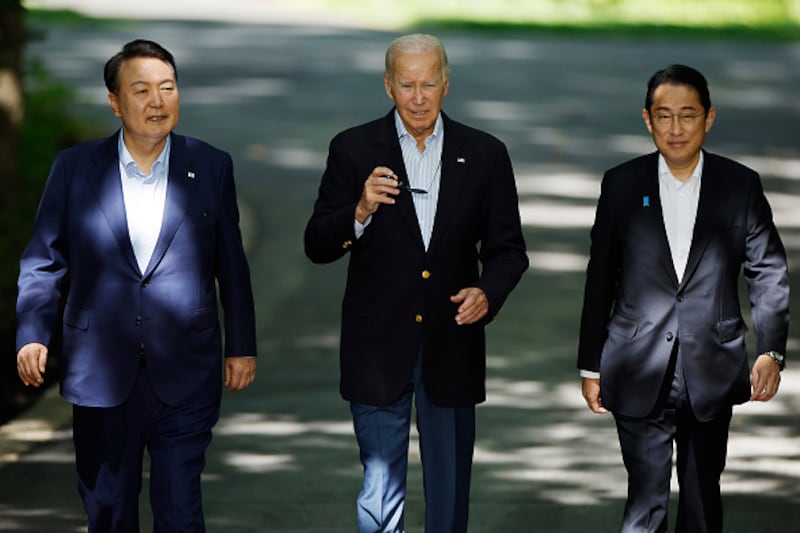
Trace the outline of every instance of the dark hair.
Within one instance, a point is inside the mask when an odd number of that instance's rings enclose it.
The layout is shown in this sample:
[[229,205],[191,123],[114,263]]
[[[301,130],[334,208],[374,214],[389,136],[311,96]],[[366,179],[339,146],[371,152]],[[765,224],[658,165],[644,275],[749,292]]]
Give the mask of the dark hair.
[[117,94],[119,88],[118,83],[119,73],[122,63],[129,59],[141,57],[149,57],[159,59],[171,66],[177,82],[177,71],[173,56],[167,50],[157,43],[149,40],[138,39],[127,43],[123,46],[122,50],[110,58],[106,63],[104,69],[104,78],[105,84],[109,92]]
[[679,64],[673,64],[664,69],[657,72],[651,77],[648,83],[645,104],[645,109],[649,112],[653,102],[653,96],[656,89],[663,84],[673,84],[686,85],[693,88],[698,92],[701,104],[706,112],[711,108],[710,96],[707,81],[703,75],[698,71],[690,67]]

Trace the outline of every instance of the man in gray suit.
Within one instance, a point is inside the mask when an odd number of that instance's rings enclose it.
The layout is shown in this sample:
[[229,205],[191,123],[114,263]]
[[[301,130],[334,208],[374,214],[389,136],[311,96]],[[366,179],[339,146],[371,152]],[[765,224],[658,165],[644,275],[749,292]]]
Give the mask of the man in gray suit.
[[[676,531],[697,533],[722,531],[722,510],[719,482],[724,467],[732,406],[747,401],[769,401],[778,391],[788,332],[789,284],[785,253],[757,172],[733,161],[704,151],[701,146],[716,117],[704,75],[688,66],[674,65],[655,73],[649,81],[643,117],[658,150],[611,169],[604,176],[593,229],[581,324],[578,366],[581,370],[583,395],[592,412],[614,413],[623,459],[629,478],[622,532],[666,531],[673,444],[677,447],[677,470],[680,489]],[[744,274],[751,305],[757,358],[750,369],[745,348],[745,330],[737,290],[740,271]]]

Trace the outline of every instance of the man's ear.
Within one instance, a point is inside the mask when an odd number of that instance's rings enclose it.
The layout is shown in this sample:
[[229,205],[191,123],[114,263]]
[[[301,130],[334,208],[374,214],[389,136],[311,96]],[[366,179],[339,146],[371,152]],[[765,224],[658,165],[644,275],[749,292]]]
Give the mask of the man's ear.
[[388,74],[384,74],[384,85],[387,96],[393,101],[394,101],[394,96],[393,98],[391,83]]
[[715,120],[716,116],[716,109],[713,107],[711,107],[706,114],[705,123],[704,127],[707,134],[711,129]]
[[643,108],[642,113],[642,117],[645,123],[648,130],[652,135],[653,131],[650,114],[648,110]]
[[115,116],[122,117],[119,109],[119,104],[117,94],[110,92],[108,94],[108,102]]

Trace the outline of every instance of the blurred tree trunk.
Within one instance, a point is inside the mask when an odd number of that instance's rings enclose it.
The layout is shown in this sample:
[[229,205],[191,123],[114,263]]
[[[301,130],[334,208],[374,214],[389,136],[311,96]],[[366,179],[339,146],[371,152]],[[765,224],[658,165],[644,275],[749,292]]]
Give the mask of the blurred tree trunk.
[[23,14],[24,10],[20,0],[0,0],[0,204],[9,201],[14,191],[18,168],[20,147],[20,132],[24,111],[21,77],[22,50],[24,37]]
[[[13,311],[16,292],[15,261],[19,257],[18,236],[19,232],[16,204],[21,188],[20,179],[21,141],[24,104],[22,88],[22,53],[24,37],[24,11],[20,0],[0,0],[0,229],[0,332],[0,353],[7,354],[15,350],[14,345],[15,324]],[[36,397],[27,393],[16,375],[16,357],[2,357],[0,367],[0,424],[17,414]]]

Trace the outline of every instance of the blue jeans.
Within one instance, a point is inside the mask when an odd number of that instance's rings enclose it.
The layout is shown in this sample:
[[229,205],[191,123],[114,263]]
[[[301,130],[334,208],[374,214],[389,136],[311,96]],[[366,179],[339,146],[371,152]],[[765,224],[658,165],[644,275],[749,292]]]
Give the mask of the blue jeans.
[[454,408],[435,406],[427,397],[421,378],[421,354],[405,392],[393,405],[382,407],[351,403],[351,410],[364,473],[363,486],[357,500],[357,524],[359,533],[404,532],[404,510],[412,397],[414,397],[417,413],[416,422],[420,440],[425,502],[425,529],[430,533],[461,533],[467,531],[470,477],[475,434],[475,406]]

